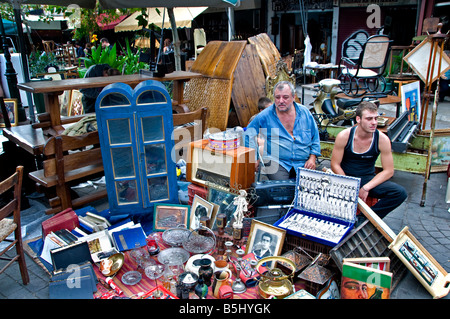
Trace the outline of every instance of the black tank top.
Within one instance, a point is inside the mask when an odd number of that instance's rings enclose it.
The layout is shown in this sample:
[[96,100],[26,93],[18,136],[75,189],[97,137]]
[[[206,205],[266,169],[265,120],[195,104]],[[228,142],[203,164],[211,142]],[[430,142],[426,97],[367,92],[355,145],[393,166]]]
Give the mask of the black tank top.
[[351,127],[351,129],[347,143],[345,147],[344,152],[343,159],[341,163],[341,167],[344,171],[346,175],[358,177],[369,175],[375,175],[375,163],[380,153],[378,145],[379,139],[379,131],[377,130],[374,132],[371,145],[367,151],[363,153],[355,153],[353,150],[353,146],[354,134],[357,126]]

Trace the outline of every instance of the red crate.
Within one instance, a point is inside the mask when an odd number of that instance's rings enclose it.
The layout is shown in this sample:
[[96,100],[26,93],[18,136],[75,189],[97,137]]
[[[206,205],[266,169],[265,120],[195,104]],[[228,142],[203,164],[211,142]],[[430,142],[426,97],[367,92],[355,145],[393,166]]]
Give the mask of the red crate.
[[195,196],[196,195],[200,196],[202,198],[207,200],[207,194],[208,196],[207,187],[201,186],[192,183],[188,185],[188,195],[189,199],[188,201],[188,205],[192,205],[193,199]]
[[[375,198],[368,196],[366,199],[365,203],[370,207],[374,206],[378,201],[378,200],[379,199]],[[359,209],[358,207],[356,215],[359,215],[361,213]]]

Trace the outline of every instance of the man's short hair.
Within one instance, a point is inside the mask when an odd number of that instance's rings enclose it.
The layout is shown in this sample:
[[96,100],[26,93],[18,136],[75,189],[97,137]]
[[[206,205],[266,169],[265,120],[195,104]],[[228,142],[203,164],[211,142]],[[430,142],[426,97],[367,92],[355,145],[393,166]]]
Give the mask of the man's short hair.
[[287,81],[281,81],[275,84],[273,91],[273,95],[275,96],[275,91],[278,89],[282,89],[286,86],[288,86],[290,89],[293,97],[294,95],[295,97],[295,87],[291,82]]
[[267,97],[261,97],[258,101],[258,109],[259,111],[263,110],[267,107],[268,103],[269,105],[273,103],[271,99]]
[[100,42],[102,43],[103,42],[109,42],[107,38],[106,37],[102,37],[104,38],[101,38]]
[[368,110],[372,112],[378,112],[378,108],[376,104],[372,102],[368,101],[362,101],[358,106],[356,110],[356,116],[361,118],[362,116],[363,111]]
[[265,237],[269,237],[271,243],[273,240],[272,235],[266,232],[262,234],[261,239],[261,240]]

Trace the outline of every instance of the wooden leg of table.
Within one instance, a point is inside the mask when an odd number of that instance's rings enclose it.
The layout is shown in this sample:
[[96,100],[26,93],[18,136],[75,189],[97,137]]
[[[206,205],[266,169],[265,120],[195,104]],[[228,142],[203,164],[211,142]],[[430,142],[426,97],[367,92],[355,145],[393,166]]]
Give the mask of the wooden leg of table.
[[59,92],[53,92],[46,94],[44,94],[44,100],[46,112],[49,114],[50,126],[53,129],[49,131],[53,131],[57,134],[61,134],[64,130],[62,126],[61,119],[59,99],[59,95],[63,93],[63,91]]
[[184,81],[173,80],[173,99],[177,101],[179,105],[184,103],[183,93],[184,95]]

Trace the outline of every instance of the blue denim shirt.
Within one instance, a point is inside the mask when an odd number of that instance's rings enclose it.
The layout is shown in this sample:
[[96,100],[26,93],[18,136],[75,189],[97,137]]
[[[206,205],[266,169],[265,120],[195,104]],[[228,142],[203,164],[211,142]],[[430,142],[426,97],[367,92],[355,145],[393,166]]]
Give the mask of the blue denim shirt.
[[276,113],[276,108],[274,104],[259,113],[250,123],[247,128],[244,136],[245,146],[256,149],[256,155],[258,152],[256,145],[256,137],[259,132],[262,135],[265,141],[263,158],[272,159],[278,161],[288,172],[293,166],[296,172],[298,167],[303,167],[305,163],[312,153],[318,157],[321,155],[320,150],[320,141],[318,127],[310,111],[304,106],[294,102],[296,110],[296,118],[292,137],[282,124]]

